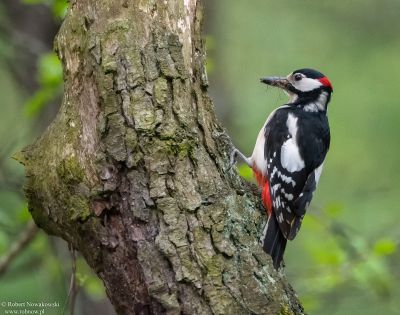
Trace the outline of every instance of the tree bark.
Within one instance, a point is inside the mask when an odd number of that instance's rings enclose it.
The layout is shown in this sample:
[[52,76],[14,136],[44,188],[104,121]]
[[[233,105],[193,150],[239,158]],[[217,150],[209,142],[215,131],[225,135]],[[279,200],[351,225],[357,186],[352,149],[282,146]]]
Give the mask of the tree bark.
[[104,283],[106,291],[118,314],[303,314],[302,306],[282,274],[273,269],[270,258],[263,251],[257,240],[265,223],[265,216],[259,209],[259,199],[241,180],[233,170],[227,171],[231,142],[214,116],[213,105],[207,93],[204,44],[201,35],[203,9],[201,0],[136,0],[81,0],[71,1],[69,11],[56,39],[55,46],[64,66],[65,94],[59,114],[40,139],[24,150],[19,158],[26,168],[27,181],[25,189],[32,215],[37,225],[50,234],[60,236],[80,252]]

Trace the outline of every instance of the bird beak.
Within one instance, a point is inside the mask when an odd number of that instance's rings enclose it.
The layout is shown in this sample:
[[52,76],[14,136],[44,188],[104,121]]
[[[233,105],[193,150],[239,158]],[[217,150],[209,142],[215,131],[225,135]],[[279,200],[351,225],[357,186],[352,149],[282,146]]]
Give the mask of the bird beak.
[[287,78],[285,77],[267,77],[259,79],[261,82],[271,86],[273,86],[281,88],[285,90],[290,90],[291,85]]

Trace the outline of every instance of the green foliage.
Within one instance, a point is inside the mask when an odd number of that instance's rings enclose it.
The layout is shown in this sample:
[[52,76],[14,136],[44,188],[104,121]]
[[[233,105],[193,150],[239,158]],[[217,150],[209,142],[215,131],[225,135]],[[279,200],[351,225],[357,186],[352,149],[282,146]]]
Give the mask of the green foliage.
[[251,168],[250,168],[245,164],[240,164],[238,167],[238,171],[240,176],[249,181],[253,179],[253,172]]
[[60,62],[56,54],[54,53],[50,53],[42,56],[39,61],[38,70],[39,80],[40,84],[48,86],[59,86],[62,82],[62,70]]
[[103,284],[101,281],[93,272],[82,257],[77,258],[77,271],[76,276],[79,287],[80,285],[90,297],[95,300],[99,300],[105,298],[105,293]]
[[56,17],[63,18],[64,18],[67,12],[68,6],[68,1],[66,0],[53,0],[53,4],[52,9],[53,7],[53,13]]
[[[307,263],[313,266],[311,274],[302,274],[297,280],[302,285],[307,286],[307,292],[301,298],[309,311],[316,311],[324,305],[321,301],[321,296],[329,296],[338,288],[351,287],[355,286],[370,293],[374,293],[377,298],[387,298],[393,289],[394,283],[391,270],[385,256],[393,255],[396,251],[396,244],[390,238],[384,238],[374,242],[369,242],[365,237],[351,231],[349,227],[338,222],[338,206],[332,205],[320,210],[317,215],[313,213],[306,216],[303,223],[303,228],[310,234],[306,236],[298,236],[306,252],[310,254],[311,261]],[[332,212],[325,209],[337,209]]]
[[40,85],[40,89],[26,102],[25,107],[26,114],[30,117],[34,117],[38,115],[49,102],[53,101],[57,97],[61,95],[63,79],[63,76],[61,64],[56,54],[54,53],[48,53],[40,57],[38,64],[38,80]]
[[50,7],[51,8],[53,13],[56,18],[62,19],[65,17],[68,7],[68,1],[66,0],[23,0],[23,4],[24,3],[28,5],[33,5],[44,4]]
[[383,239],[378,240],[374,245],[373,251],[374,249],[374,254],[380,256],[384,256],[392,254],[396,251],[397,247],[395,242],[391,239],[387,238],[383,238]]
[[30,212],[29,212],[27,204],[25,204],[20,208],[21,209],[17,211],[17,215],[16,215],[18,222],[25,224],[31,220],[32,218]]

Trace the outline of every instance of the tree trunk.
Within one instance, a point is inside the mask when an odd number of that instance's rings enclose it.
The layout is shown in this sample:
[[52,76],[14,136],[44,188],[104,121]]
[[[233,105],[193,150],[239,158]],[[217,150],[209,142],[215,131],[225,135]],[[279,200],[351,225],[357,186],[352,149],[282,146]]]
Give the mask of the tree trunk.
[[226,172],[231,145],[229,138],[214,116],[213,105],[207,94],[204,42],[201,36],[203,9],[201,0],[117,0],[72,0],[68,14],[56,39],[55,46],[64,66],[65,94],[59,114],[43,136],[23,151],[20,160],[26,167],[27,180],[26,189],[30,210],[37,225],[48,233],[62,237],[82,254],[104,283],[106,291],[118,314],[303,314],[302,309],[294,293],[282,275],[275,272],[270,259],[263,251],[257,240],[265,223],[265,216],[259,209],[259,200],[232,170]]

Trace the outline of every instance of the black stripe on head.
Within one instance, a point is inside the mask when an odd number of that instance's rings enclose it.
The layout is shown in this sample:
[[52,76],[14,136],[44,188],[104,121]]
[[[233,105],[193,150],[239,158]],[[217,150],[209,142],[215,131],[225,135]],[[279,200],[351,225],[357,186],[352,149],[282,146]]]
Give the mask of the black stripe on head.
[[319,79],[325,77],[325,75],[318,71],[308,68],[304,68],[295,71],[292,73],[299,73],[303,74],[307,77],[313,79]]

